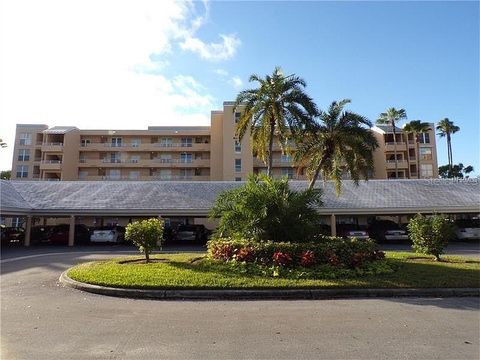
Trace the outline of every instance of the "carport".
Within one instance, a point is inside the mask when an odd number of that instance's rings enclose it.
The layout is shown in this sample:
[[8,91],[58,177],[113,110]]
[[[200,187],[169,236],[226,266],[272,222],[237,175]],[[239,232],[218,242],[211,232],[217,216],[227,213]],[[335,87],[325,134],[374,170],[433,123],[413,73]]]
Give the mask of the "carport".
[[[182,182],[150,181],[9,181],[1,180],[1,217],[25,217],[25,247],[30,245],[32,222],[33,217],[42,219],[56,217],[67,218],[70,227],[68,245],[74,246],[74,230],[77,218],[113,217],[120,218],[175,217],[192,218],[204,222],[216,198],[221,192],[239,186],[243,182],[202,182],[186,181]],[[435,213],[454,214],[480,214],[480,182],[476,179],[457,181],[433,179],[435,180],[372,180],[355,185],[353,181],[344,180],[341,195],[336,197],[334,184],[329,181],[317,183],[323,192],[323,206],[318,210],[330,224],[332,235],[336,235],[337,216],[404,216],[418,213],[429,214]],[[290,186],[297,190],[306,188],[309,183],[302,181],[291,181]]]

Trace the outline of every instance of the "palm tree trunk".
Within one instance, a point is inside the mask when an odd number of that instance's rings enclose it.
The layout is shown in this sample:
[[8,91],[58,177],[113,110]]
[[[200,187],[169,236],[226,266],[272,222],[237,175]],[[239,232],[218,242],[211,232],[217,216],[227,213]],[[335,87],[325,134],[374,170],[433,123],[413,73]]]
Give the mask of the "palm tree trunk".
[[453,162],[452,151],[451,144],[451,140],[450,133],[448,133],[447,136],[447,143],[448,153],[449,169],[450,173],[452,172]]
[[147,250],[145,250],[145,253],[146,263],[149,263],[150,260],[149,255],[149,251]]
[[333,150],[329,148],[327,148],[327,149],[322,156],[322,157],[316,170],[315,171],[314,175],[311,180],[308,187],[310,190],[313,189],[316,182],[318,178],[322,166],[326,160],[330,157],[333,152]]
[[273,143],[274,137],[275,123],[275,119],[272,118],[270,122],[270,132],[268,156],[269,156],[268,160],[267,175],[268,177],[272,177],[273,157]]
[[395,169],[395,178],[398,179],[398,167],[397,152],[396,135],[395,123],[393,120],[392,123],[393,135],[394,145]]

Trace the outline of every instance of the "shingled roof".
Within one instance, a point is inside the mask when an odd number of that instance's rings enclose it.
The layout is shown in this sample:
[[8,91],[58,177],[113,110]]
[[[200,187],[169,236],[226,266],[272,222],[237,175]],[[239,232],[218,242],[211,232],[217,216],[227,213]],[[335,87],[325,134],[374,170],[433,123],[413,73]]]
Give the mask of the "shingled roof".
[[[222,191],[239,186],[242,182],[195,182],[191,181],[179,182],[155,181],[66,181],[53,182],[37,181],[1,181],[1,198],[0,204],[3,216],[10,213],[52,214],[60,215],[79,214],[123,214],[127,215],[150,214],[206,216],[215,199]],[[355,185],[352,181],[344,180],[341,197],[336,197],[334,184],[330,182],[317,183],[324,193],[323,198],[324,205],[319,211],[326,214],[376,214],[385,213],[394,214],[424,212],[480,212],[480,179],[471,179],[460,181],[433,179],[435,180],[372,180]],[[303,181],[291,181],[290,186],[295,190],[307,188],[308,183]]]

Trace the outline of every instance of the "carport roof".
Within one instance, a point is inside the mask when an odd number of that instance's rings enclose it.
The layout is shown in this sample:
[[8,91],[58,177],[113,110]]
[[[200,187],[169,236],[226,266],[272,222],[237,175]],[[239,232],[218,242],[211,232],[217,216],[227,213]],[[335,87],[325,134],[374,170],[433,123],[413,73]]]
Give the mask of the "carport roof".
[[[13,213],[47,214],[63,215],[80,214],[155,215],[177,215],[206,216],[219,192],[239,186],[242,182],[201,182],[187,181],[183,182],[157,181],[63,181],[56,182],[40,181],[9,181],[1,180],[1,203],[2,215]],[[395,214],[423,212],[480,212],[480,179],[470,179],[458,181],[434,179],[432,180],[377,180],[363,181],[357,186],[350,180],[343,181],[342,194],[338,198],[335,194],[335,188],[332,182],[319,182],[318,186],[324,191],[323,199],[324,205],[319,212],[327,214],[378,214],[382,213]],[[294,189],[305,189],[309,183],[302,181],[291,181],[290,186]]]

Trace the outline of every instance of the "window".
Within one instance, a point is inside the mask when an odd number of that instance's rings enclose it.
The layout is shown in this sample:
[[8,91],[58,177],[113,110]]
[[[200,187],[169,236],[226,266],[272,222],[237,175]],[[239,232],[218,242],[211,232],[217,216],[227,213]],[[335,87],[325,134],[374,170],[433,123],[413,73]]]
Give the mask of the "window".
[[284,163],[290,163],[292,160],[291,156],[286,154],[282,154],[281,157],[281,162]]
[[235,181],[237,182],[241,181],[241,177],[235,177]]
[[235,112],[234,115],[234,120],[236,124],[240,121],[241,115],[241,113],[239,112]]
[[138,163],[140,159],[140,156],[138,155],[134,155],[130,157],[130,162],[133,163]]
[[16,177],[19,178],[27,178],[28,176],[28,166],[26,165],[19,165],[18,167],[17,165],[17,170]]
[[139,146],[141,142],[141,140],[139,139],[132,139],[131,142],[131,146],[134,147],[139,147]]
[[31,145],[31,142],[32,134],[28,133],[21,133],[20,136],[20,145]]
[[169,169],[161,169],[160,171],[159,178],[162,180],[167,180],[171,179],[172,175],[172,171]]
[[181,163],[192,163],[192,154],[188,153],[182,153],[181,156]]
[[433,165],[431,164],[420,164],[420,174],[422,178],[429,178],[433,177]]
[[85,147],[87,146],[91,143],[90,139],[81,139],[81,147]]
[[22,227],[24,222],[23,218],[19,217],[14,217],[16,218],[12,218],[12,227],[19,228],[17,227]]
[[192,169],[182,168],[184,169],[180,169],[180,179],[191,179],[193,174],[193,173]]
[[171,147],[172,145],[172,138],[166,137],[164,137],[160,139],[160,145],[163,147]]
[[19,161],[29,161],[30,150],[28,149],[19,149],[18,160]]
[[137,180],[139,179],[139,175],[140,175],[139,171],[130,171],[129,174],[129,179],[132,180]]
[[79,155],[79,162],[81,163],[85,163],[86,161],[86,154],[82,153]]
[[235,140],[234,149],[236,154],[237,153],[241,153],[241,143],[237,140]]
[[419,142],[423,144],[429,144],[430,142],[430,140],[429,133],[422,133],[418,135],[419,137]]
[[117,169],[111,169],[109,172],[109,179],[114,180],[120,180],[121,178],[121,170]]
[[420,147],[420,159],[423,160],[432,160],[432,148]]
[[282,168],[282,176],[287,176],[288,179],[293,179],[294,175],[294,169],[292,168]]
[[112,147],[121,147],[122,145],[122,138],[118,137],[113,137],[111,143]]
[[113,163],[120,163],[121,161],[120,153],[116,152],[117,153],[111,153],[110,156],[110,162]]
[[82,180],[86,180],[89,174],[88,171],[82,170],[80,171],[79,172],[79,179]]
[[241,159],[235,159],[235,172],[241,172]]
[[181,146],[184,147],[192,147],[193,141],[192,143],[192,138],[181,138]]

